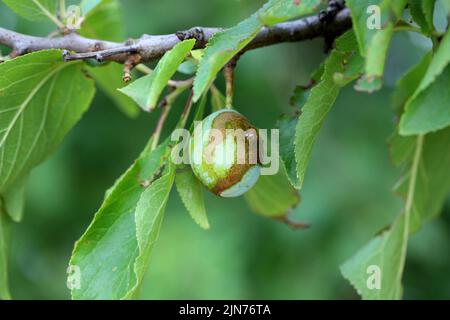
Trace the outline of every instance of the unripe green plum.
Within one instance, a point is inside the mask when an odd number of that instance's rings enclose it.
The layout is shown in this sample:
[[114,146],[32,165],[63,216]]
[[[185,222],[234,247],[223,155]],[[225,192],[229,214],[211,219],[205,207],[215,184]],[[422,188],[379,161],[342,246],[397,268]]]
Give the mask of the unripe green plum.
[[228,110],[220,110],[211,114],[196,125],[194,132],[190,139],[189,148],[190,163],[193,171],[196,176],[211,192],[222,197],[236,197],[243,194],[253,187],[259,178],[260,174],[258,143],[258,136],[257,129],[251,125],[247,118],[235,111],[226,109]]

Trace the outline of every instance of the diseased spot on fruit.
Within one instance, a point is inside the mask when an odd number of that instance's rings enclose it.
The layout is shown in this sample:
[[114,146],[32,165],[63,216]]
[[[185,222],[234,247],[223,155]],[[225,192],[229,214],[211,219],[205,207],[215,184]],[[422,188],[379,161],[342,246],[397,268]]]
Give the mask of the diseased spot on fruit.
[[[259,158],[258,147],[258,135],[257,130],[244,116],[233,110],[220,110],[210,115],[203,120],[200,125],[202,130],[200,133],[196,130],[191,138],[189,150],[192,170],[197,177],[209,190],[217,195],[225,197],[236,197],[246,192],[255,184],[259,177],[260,173],[258,162]],[[242,150],[238,151],[238,146],[244,146],[245,153],[241,154]],[[200,143],[202,140],[202,146],[196,149],[195,142]],[[216,141],[218,132],[220,140]],[[195,135],[201,134],[201,138]]]

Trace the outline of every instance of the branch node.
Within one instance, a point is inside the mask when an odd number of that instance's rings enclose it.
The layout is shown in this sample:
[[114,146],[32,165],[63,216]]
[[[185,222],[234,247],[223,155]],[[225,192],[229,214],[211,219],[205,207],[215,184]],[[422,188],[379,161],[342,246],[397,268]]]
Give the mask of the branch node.
[[190,39],[194,39],[196,40],[196,44],[197,46],[202,44],[206,42],[206,39],[205,34],[202,28],[198,27],[194,27],[192,28],[187,30],[181,31],[177,31],[175,34],[180,41],[188,40]]
[[318,17],[319,20],[322,25],[322,32],[325,42],[324,47],[324,51],[327,53],[332,49],[335,38],[340,34],[334,30],[330,26],[335,19],[338,13],[345,8],[345,0],[328,0],[328,7],[325,9],[320,11]]
[[336,16],[338,12],[344,8],[345,6],[344,1],[340,0],[330,0],[327,8],[319,12],[319,21],[324,24],[328,24],[332,22]]
[[95,56],[96,61],[100,63],[102,63],[104,60],[104,58],[102,54],[101,53],[97,53]]
[[66,62],[67,60],[67,58],[70,54],[71,53],[67,50],[63,50],[62,55],[63,61]]

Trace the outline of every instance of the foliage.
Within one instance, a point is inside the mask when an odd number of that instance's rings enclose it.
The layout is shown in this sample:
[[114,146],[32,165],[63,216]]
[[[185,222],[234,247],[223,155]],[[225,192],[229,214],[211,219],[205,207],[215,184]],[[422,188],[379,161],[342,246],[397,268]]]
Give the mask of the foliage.
[[300,200],[297,190],[289,184],[285,170],[281,169],[276,175],[266,176],[262,176],[251,190],[245,194],[245,198],[251,209],[255,212],[267,217],[276,218],[282,218],[286,217],[291,209],[297,206]]
[[[361,55],[365,57],[365,76],[358,81],[357,88],[359,90],[371,92],[380,89],[382,85],[382,79],[388,48],[394,32],[394,26],[400,18],[407,0],[391,0],[385,1],[381,0],[371,1],[362,1],[350,0],[346,2],[351,11],[353,22],[353,26],[359,45]],[[382,28],[369,28],[367,12],[369,6],[374,6],[378,7],[381,15],[380,19]]]
[[141,78],[135,81],[131,84],[120,90],[120,91],[134,99],[143,110],[148,111],[154,110],[161,94],[168,82],[176,72],[178,68],[191,50],[195,44],[195,40],[192,39],[181,42],[168,52],[165,55],[160,61],[156,69],[152,73]]
[[5,0],[4,2],[15,12],[19,15],[31,20],[44,20],[48,19],[48,14],[56,15],[56,1],[50,0]]
[[301,1],[299,5],[294,5],[291,0],[270,0],[264,7],[247,19],[235,26],[215,35],[210,41],[201,60],[196,76],[194,84],[194,101],[198,100],[201,96],[210,86],[214,80],[218,72],[243,48],[255,37],[258,32],[264,25],[268,26],[296,17],[312,13],[320,5],[320,0],[315,0]]
[[450,84],[450,70],[448,66],[450,62],[450,33],[447,32],[433,56],[427,70],[415,92],[406,103],[405,110],[400,123],[400,131],[402,135],[424,134],[442,129],[450,125],[450,112],[448,109],[448,90],[444,89]]
[[189,212],[192,217],[198,225],[205,229],[209,229],[209,225],[206,212],[203,196],[202,186],[199,180],[195,176],[189,166],[185,166],[187,167],[182,167],[176,176],[176,186],[184,205]]
[[[143,276],[150,252],[159,232],[164,212],[164,208],[174,177],[174,169],[168,158],[169,153],[167,145],[162,145],[154,151],[146,150],[107,193],[103,204],[86,232],[76,244],[70,263],[80,267],[83,275],[80,288],[72,291],[73,299],[121,299],[135,295]],[[104,272],[107,266],[109,270]]]
[[335,75],[345,73],[346,61],[356,55],[356,43],[352,33],[348,32],[337,40],[336,47],[331,53],[324,65],[322,74],[317,84],[313,87],[305,104],[301,109],[301,113],[295,131],[295,157],[297,165],[297,175],[300,187],[302,186],[307,166],[315,139],[327,115],[334,103],[340,91],[341,85],[335,82]]
[[[341,266],[342,273],[363,299],[401,299],[403,295],[402,279],[407,258],[409,237],[420,229],[424,223],[438,215],[450,193],[450,93],[450,32],[438,32],[433,24],[435,2],[431,0],[387,0],[365,1],[347,0],[346,4],[351,11],[353,28],[337,38],[326,59],[311,76],[308,85],[295,88],[291,103],[294,111],[279,118],[281,167],[275,176],[262,176],[256,185],[244,197],[251,210],[264,217],[282,220],[300,203],[299,191],[308,183],[307,171],[316,141],[343,88],[354,82],[356,90],[370,93],[381,89],[387,57],[394,34],[403,30],[419,33],[433,44],[433,48],[397,82],[392,101],[398,122],[389,143],[392,160],[403,172],[394,190],[404,199],[404,207],[393,222]],[[0,299],[10,299],[7,258],[10,250],[11,225],[22,220],[24,191],[28,174],[54,151],[90,106],[95,93],[95,83],[127,116],[136,117],[140,112],[136,104],[144,111],[151,112],[162,106],[162,116],[185,91],[191,91],[176,128],[193,127],[192,121],[203,119],[204,113],[224,108],[230,93],[225,97],[218,88],[217,76],[257,35],[262,29],[294,18],[317,13],[322,5],[320,0],[270,0],[248,18],[234,26],[214,35],[204,50],[194,50],[195,39],[180,41],[159,60],[154,70],[125,86],[121,81],[122,67],[114,63],[62,62],[62,50],[44,50],[17,57],[0,63]],[[157,128],[134,162],[106,192],[103,202],[86,231],[76,243],[69,264],[79,268],[82,274],[80,287],[71,289],[72,299],[129,299],[138,298],[156,241],[159,235],[170,193],[175,185],[183,204],[195,222],[204,229],[210,228],[202,186],[188,166],[173,164],[170,157],[174,144],[168,139],[160,143],[162,127]],[[84,1],[80,3],[84,17],[79,33],[87,37],[116,41],[125,39],[119,2],[115,0]],[[29,20],[49,19],[58,24],[62,9],[53,1],[40,0],[24,1],[2,0],[17,14]],[[378,266],[383,273],[380,289],[373,290],[366,284],[370,266]],[[377,5],[380,10],[381,29],[367,28],[367,7]],[[414,22],[403,21],[405,10],[409,12]],[[193,79],[177,80],[180,75],[193,75]],[[444,0],[444,8],[450,8]]]

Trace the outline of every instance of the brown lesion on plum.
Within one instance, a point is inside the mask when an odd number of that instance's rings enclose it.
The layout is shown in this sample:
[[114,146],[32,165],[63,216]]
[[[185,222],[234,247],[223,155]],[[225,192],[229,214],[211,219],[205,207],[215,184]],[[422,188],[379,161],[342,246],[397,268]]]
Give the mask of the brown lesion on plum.
[[[227,112],[224,112],[218,115],[214,120],[212,124],[212,129],[216,129],[220,131],[223,137],[226,137],[226,129],[241,129],[245,132],[248,130],[254,130],[257,140],[258,136],[257,129],[252,125],[250,123],[247,118],[238,113],[231,111]],[[234,164],[229,171],[228,175],[224,178],[219,180],[213,188],[210,190],[217,195],[219,195],[224,191],[236,184],[239,183],[249,169],[256,164],[249,164],[249,139],[245,139],[246,157],[246,164]],[[259,151],[256,159],[259,161]]]

